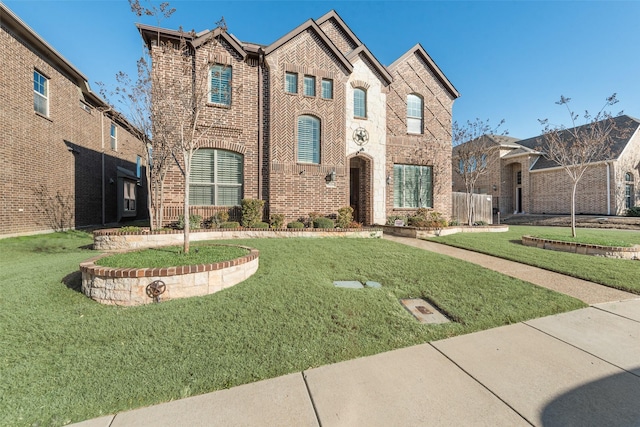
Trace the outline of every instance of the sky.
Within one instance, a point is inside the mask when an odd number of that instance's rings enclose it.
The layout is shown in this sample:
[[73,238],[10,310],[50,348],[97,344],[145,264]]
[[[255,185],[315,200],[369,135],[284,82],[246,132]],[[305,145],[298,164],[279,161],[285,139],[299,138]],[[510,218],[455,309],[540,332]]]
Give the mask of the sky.
[[[202,0],[198,1],[176,0],[169,2],[177,10],[171,17],[160,22],[160,26],[173,29],[197,30],[212,29],[223,16],[228,30],[240,40],[268,45],[310,18],[317,19],[333,8],[383,65],[388,66],[419,42],[460,93],[453,107],[453,120],[462,124],[478,118],[495,126],[505,120],[499,130],[518,138],[529,138],[541,134],[542,128],[537,119],[548,119],[552,125],[572,125],[567,108],[556,104],[561,95],[572,99],[568,106],[577,113],[596,113],[604,106],[606,98],[616,92],[619,103],[606,109],[615,114],[621,112],[640,119],[640,31],[638,27],[640,1],[286,1]],[[86,76],[93,90],[98,93],[97,81],[114,88],[116,73],[123,71],[135,76],[135,63],[142,53],[142,40],[135,26],[136,22],[159,25],[154,17],[135,17],[126,0],[3,0],[4,4]]]

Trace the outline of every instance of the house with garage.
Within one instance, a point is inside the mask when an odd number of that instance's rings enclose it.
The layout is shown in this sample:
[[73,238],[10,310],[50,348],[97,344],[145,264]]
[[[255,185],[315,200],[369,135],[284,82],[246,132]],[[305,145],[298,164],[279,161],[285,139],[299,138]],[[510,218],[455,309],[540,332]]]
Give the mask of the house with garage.
[[[489,194],[493,196],[494,209],[504,214],[524,213],[539,214],[571,214],[571,194],[573,182],[562,167],[545,156],[543,135],[521,140],[509,137],[489,135],[485,137],[491,140],[486,154],[497,158],[486,162],[488,171],[478,180],[476,191],[481,194]],[[640,205],[639,181],[640,171],[640,120],[625,115],[613,118],[615,131],[611,135],[609,151],[604,158],[592,163],[586,170],[584,175],[578,183],[576,194],[576,214],[609,215],[624,215],[628,208]],[[464,185],[455,169],[452,174],[454,191],[464,191]],[[452,165],[459,168],[456,152],[460,149],[454,146]],[[567,144],[571,144],[571,138],[567,136],[564,140]]]
[[[265,219],[270,214],[284,214],[287,222],[306,217],[313,211],[327,216],[346,206],[354,207],[354,219],[364,224],[383,224],[388,216],[410,213],[421,207],[431,208],[448,215],[450,211],[451,113],[453,101],[460,95],[421,45],[417,44],[390,65],[384,67],[334,10],[317,19],[309,19],[270,44],[245,43],[224,28],[190,34],[139,24],[138,28],[151,54],[155,70],[166,76],[175,69],[175,51],[166,47],[185,43],[196,64],[206,63],[210,86],[202,121],[206,131],[193,158],[193,166],[189,179],[191,212],[206,218],[223,209],[237,216],[242,198],[265,200]],[[165,222],[174,221],[180,213],[184,195],[181,160],[177,159],[166,174],[164,204]]]
[[0,149],[3,166],[0,170],[0,237],[46,232],[59,228],[77,228],[147,217],[145,181],[145,148],[127,121],[92,91],[85,76],[8,8],[0,2],[0,54],[3,66],[3,82],[0,86],[0,129],[3,139]]

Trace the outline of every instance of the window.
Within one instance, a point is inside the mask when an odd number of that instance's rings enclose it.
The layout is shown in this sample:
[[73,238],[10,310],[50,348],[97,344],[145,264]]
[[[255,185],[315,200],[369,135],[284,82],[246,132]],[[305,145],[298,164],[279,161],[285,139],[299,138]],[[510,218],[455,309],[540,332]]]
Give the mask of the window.
[[630,173],[626,173],[625,176],[625,208],[630,209],[635,205],[634,194],[633,175]]
[[394,208],[410,208],[433,207],[432,166],[402,165],[394,165]]
[[117,151],[117,128],[115,124],[111,122],[110,131],[110,137],[111,149],[115,151],[116,149]]
[[49,97],[48,84],[49,82],[47,78],[37,71],[34,70],[34,108],[36,112],[46,116],[50,115],[49,114]]
[[210,72],[210,102],[221,105],[230,106],[231,102],[231,89],[232,67],[216,64],[211,67]]
[[366,93],[364,89],[360,88],[354,88],[354,116],[361,118],[366,118]]
[[242,197],[243,169],[243,155],[232,152],[214,149],[200,149],[195,152],[192,162],[189,181],[190,189],[189,200],[191,205],[235,206],[240,204]]
[[333,99],[333,81],[330,79],[322,79],[321,83],[322,87],[321,88],[322,92],[321,95],[323,99]]
[[[459,169],[460,173],[470,173],[475,172],[478,168],[478,162],[476,156],[470,156],[467,160],[461,159],[459,161]],[[480,164],[480,170],[487,169],[487,155],[482,153]]]
[[320,120],[311,116],[299,116],[297,125],[298,129],[298,150],[297,161],[303,163],[320,163]]
[[522,172],[520,171],[519,170],[516,174],[516,183],[517,185],[521,185],[522,183]]
[[304,95],[307,96],[311,96],[315,97],[316,93],[315,85],[315,81],[316,81],[314,76],[304,76]]
[[296,73],[291,73],[287,72],[286,74],[285,72],[285,92],[290,93],[298,93],[298,88],[297,90],[298,82],[298,77]]
[[422,98],[414,94],[409,94],[407,97],[407,133],[416,134],[422,134],[423,132],[422,114],[423,112]]
[[137,156],[136,161],[136,177],[139,178],[141,177],[141,160],[142,160],[140,156]]
[[124,180],[124,210],[125,214],[128,213],[135,213],[136,209],[136,182],[128,180]]

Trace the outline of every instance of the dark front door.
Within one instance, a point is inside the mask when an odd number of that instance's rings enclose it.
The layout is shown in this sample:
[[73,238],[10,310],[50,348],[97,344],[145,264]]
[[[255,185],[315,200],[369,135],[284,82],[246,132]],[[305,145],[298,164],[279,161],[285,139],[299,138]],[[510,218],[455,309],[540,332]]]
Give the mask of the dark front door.
[[350,205],[353,210],[353,218],[355,222],[360,222],[359,214],[360,200],[360,179],[359,181],[360,173],[360,168],[350,168]]

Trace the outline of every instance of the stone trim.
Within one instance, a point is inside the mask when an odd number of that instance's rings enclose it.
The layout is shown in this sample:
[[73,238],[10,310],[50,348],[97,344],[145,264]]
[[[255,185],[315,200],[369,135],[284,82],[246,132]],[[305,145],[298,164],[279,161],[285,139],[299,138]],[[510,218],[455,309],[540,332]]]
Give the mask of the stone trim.
[[522,244],[526,246],[558,251],[595,256],[600,256],[610,258],[618,258],[636,260],[640,259],[640,245],[635,245],[631,247],[618,247],[589,244],[582,244],[573,242],[569,242],[545,239],[531,236],[522,236]]

